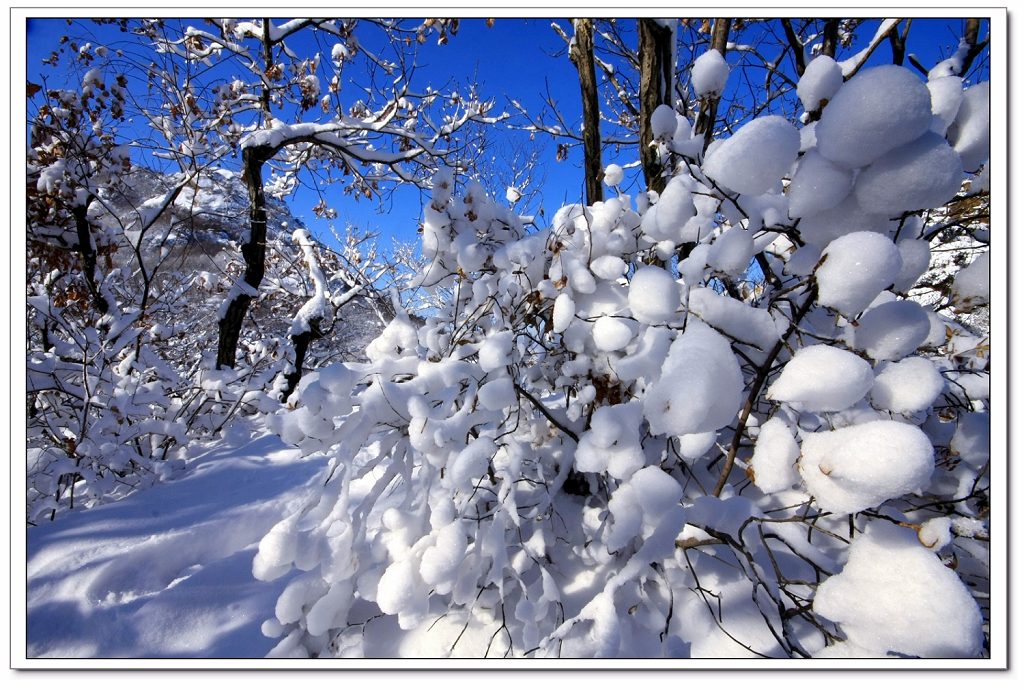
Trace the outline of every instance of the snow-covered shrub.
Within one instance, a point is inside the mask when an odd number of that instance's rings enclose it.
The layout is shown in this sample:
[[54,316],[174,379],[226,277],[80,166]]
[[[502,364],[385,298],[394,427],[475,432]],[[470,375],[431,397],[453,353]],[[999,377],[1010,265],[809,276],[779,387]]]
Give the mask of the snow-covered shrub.
[[[296,570],[263,631],[281,639],[274,656],[359,655],[386,639],[394,656],[682,656],[977,655],[984,650],[978,600],[985,600],[987,558],[969,529],[936,538],[941,519],[983,520],[986,510],[987,386],[964,377],[987,367],[987,353],[964,327],[937,332],[935,311],[903,296],[925,268],[926,222],[887,218],[958,190],[910,165],[879,216],[868,192],[888,167],[949,145],[934,139],[930,91],[908,69],[871,69],[841,86],[808,86],[824,105],[818,142],[797,158],[797,128],[777,116],[756,119],[710,150],[706,160],[684,153],[663,194],[564,207],[545,231],[529,234],[511,211],[449,173],[438,174],[424,218],[425,288],[447,290],[452,302],[422,323],[401,312],[367,351],[370,361],[320,371],[299,387],[294,409],[275,414],[270,423],[285,440],[334,456],[325,484],[263,539],[253,566],[256,577],[270,580]],[[828,241],[807,237],[793,212],[815,213],[843,204],[866,211],[853,223],[830,226]],[[872,628],[896,615],[905,596],[914,606],[886,640],[870,638]],[[943,600],[956,629],[914,633],[939,622],[928,610],[933,596]],[[736,260],[757,262],[766,279],[756,292],[739,289],[750,274]],[[906,586],[871,559],[890,558],[914,571]],[[916,529],[928,535],[927,547],[906,545]],[[952,553],[959,559],[956,572],[939,561]],[[798,182],[785,193],[783,182],[794,168]]]

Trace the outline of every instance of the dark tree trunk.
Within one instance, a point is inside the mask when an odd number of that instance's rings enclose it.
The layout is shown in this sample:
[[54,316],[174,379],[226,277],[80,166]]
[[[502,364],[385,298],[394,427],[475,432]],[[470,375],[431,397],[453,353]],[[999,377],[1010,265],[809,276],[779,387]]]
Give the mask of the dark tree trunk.
[[304,361],[310,344],[321,336],[319,319],[312,319],[307,330],[291,336],[295,359],[293,367],[285,376],[286,386],[282,394],[281,400],[286,401],[296,388],[303,374]]
[[674,67],[672,63],[672,43],[674,32],[651,19],[639,19],[640,98],[640,154],[647,187],[661,194],[664,189],[666,182],[662,175],[662,167],[658,159],[656,149],[651,146],[653,136],[650,119],[655,109],[662,104],[671,104],[671,95]]
[[[695,133],[704,135],[704,149],[706,150],[712,141],[714,126],[717,116],[717,112],[720,96],[708,96],[701,100],[700,107],[695,126]],[[727,51],[729,28],[733,19],[727,18],[717,18],[712,29],[712,35],[710,48],[717,50],[724,58]]]
[[76,248],[82,265],[82,272],[86,285],[95,307],[100,313],[105,314],[109,311],[110,306],[105,297],[101,294],[96,277],[97,255],[93,245],[91,228],[87,214],[90,201],[83,205],[77,205],[71,210],[76,224],[77,244]]
[[237,346],[243,322],[249,306],[261,283],[265,272],[267,221],[266,209],[262,178],[262,167],[276,151],[268,145],[243,149],[243,181],[248,192],[250,208],[250,219],[249,238],[240,246],[245,264],[244,281],[249,289],[236,294],[228,306],[219,324],[219,337],[216,368],[234,368],[236,361]]
[[822,54],[834,58],[837,50],[838,39],[839,19],[827,19],[824,24],[823,35]]
[[569,56],[578,71],[583,107],[584,173],[587,205],[603,200],[600,123],[600,114],[594,62],[593,19],[574,19],[574,41],[570,47]]

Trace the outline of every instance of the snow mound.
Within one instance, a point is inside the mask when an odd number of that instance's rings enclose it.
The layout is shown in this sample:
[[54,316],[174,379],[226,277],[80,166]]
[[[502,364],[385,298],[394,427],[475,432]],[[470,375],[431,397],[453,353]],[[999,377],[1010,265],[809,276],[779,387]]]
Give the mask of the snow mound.
[[798,468],[808,490],[822,509],[838,514],[853,513],[878,506],[887,500],[923,490],[930,480],[934,466],[934,452],[928,437],[918,427],[891,420],[877,420],[832,431],[808,433],[804,436]]
[[834,162],[853,168],[865,166],[886,152],[916,139],[929,129],[932,122],[931,95],[925,84],[907,69],[892,64],[861,71],[842,87],[824,110],[815,130],[818,149],[822,155]]
[[766,396],[771,400],[800,404],[806,411],[821,412],[844,410],[861,400],[872,387],[874,378],[871,367],[866,361],[851,352],[827,345],[815,345],[800,349],[785,366],[776,381],[767,389]]
[[932,108],[934,116],[932,127],[932,131],[944,136],[956,116],[962,102],[964,93],[962,79],[958,76],[948,76],[930,79],[927,84],[932,100]]
[[596,347],[603,352],[611,352],[624,349],[632,340],[635,335],[635,331],[628,320],[611,316],[603,316],[598,318],[593,327],[593,337]]
[[753,481],[764,493],[769,494],[787,489],[800,481],[795,466],[801,450],[785,422],[777,418],[771,418],[761,426],[756,440],[754,453],[750,462],[750,469],[753,475]]
[[928,409],[945,387],[945,381],[930,360],[920,357],[911,357],[886,366],[876,376],[870,396],[871,402],[874,407],[897,413],[912,413]]
[[730,68],[722,54],[717,49],[710,49],[695,60],[691,72],[691,82],[698,98],[714,95],[720,95],[724,88],[729,74]]
[[800,146],[800,134],[793,125],[784,118],[777,116],[767,116],[754,119],[741,127],[736,133],[709,152],[702,167],[705,174],[730,190],[749,195],[759,195],[768,191],[779,182],[783,175],[788,173],[799,152]]
[[923,136],[908,144],[884,154],[859,174],[855,187],[855,192],[858,202],[866,209],[894,216],[908,210],[927,209],[939,206],[950,200],[959,191],[963,178],[961,160],[956,151],[939,135],[929,131]]
[[957,307],[968,308],[978,305],[988,303],[990,294],[989,279],[989,253],[985,252],[979,256],[968,266],[957,273],[952,286],[952,298]]
[[983,82],[970,88],[965,92],[956,117],[947,132],[947,136],[962,160],[964,170],[975,171],[989,158],[989,148],[990,126],[989,105],[990,91],[989,82]]
[[651,126],[653,138],[657,140],[668,140],[672,138],[675,132],[677,125],[676,113],[670,106],[663,104],[657,107],[651,116]]
[[836,165],[812,149],[803,156],[787,190],[789,202],[789,216],[795,219],[835,207],[847,197],[853,187],[853,171]]
[[830,577],[819,586],[812,606],[815,612],[839,624],[846,635],[848,642],[872,651],[874,656],[884,656],[890,652],[927,658],[977,657],[982,651],[983,637],[981,612],[969,591],[954,571],[944,566],[934,553],[921,545],[911,530],[880,521],[872,523],[852,544],[848,561],[840,574]]
[[628,303],[634,317],[640,322],[646,324],[659,324],[673,320],[680,305],[681,292],[680,287],[668,272],[656,266],[643,266],[636,271],[629,285]]
[[645,456],[639,440],[639,430],[642,412],[640,403],[635,401],[623,404],[601,407],[596,410],[591,421],[591,428],[581,436],[575,455],[575,468],[582,472],[606,472],[617,479],[626,480],[645,465]]
[[624,173],[622,167],[616,164],[610,164],[605,167],[603,181],[605,185],[613,187],[619,185],[622,181],[624,177]]
[[742,400],[743,378],[738,362],[725,338],[701,322],[691,320],[683,334],[673,342],[662,368],[660,378],[648,391],[644,401],[644,413],[649,422],[652,433],[679,435],[714,431],[734,421]]
[[899,360],[914,352],[927,338],[931,328],[930,320],[925,309],[915,302],[908,300],[897,300],[888,302],[872,308],[861,317],[854,331],[854,346],[876,361],[887,360]]
[[843,75],[840,67],[832,57],[825,55],[819,55],[806,66],[797,86],[797,93],[805,110],[809,112],[821,109],[839,90],[843,85]]
[[894,292],[905,293],[910,290],[929,267],[931,256],[931,250],[927,241],[916,239],[904,239],[899,242],[897,246],[899,250],[902,262],[902,268],[894,284]]
[[755,252],[753,238],[750,232],[741,227],[735,226],[726,230],[716,238],[711,247],[707,260],[709,265],[727,274],[734,276],[742,275],[747,269]]
[[855,232],[840,237],[829,243],[824,252],[827,257],[816,272],[818,287],[818,303],[833,308],[845,316],[852,316],[866,309],[882,290],[892,284],[900,274],[902,261],[899,250],[886,236],[874,232]]

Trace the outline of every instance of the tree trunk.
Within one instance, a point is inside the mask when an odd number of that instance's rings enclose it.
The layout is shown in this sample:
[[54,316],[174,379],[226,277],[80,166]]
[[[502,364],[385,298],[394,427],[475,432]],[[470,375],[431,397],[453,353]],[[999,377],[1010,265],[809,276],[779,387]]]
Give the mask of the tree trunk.
[[91,226],[88,219],[88,206],[92,199],[92,196],[85,204],[73,206],[72,213],[76,224],[77,244],[76,248],[82,265],[82,274],[95,307],[101,314],[105,314],[109,311],[110,305],[100,291],[96,276],[96,270],[97,258],[92,239]]
[[[717,116],[717,112],[720,96],[708,96],[701,100],[700,109],[695,126],[695,133],[704,135],[704,150],[706,150],[712,141],[714,126]],[[729,28],[733,19],[727,18],[717,18],[714,23],[710,48],[717,50],[724,58],[727,51]]]
[[234,368],[236,361],[237,347],[242,325],[249,306],[261,283],[265,272],[267,221],[266,209],[262,178],[262,167],[276,151],[267,145],[243,149],[243,180],[249,196],[250,212],[249,238],[240,246],[245,263],[244,282],[250,289],[236,292],[219,323],[219,337],[216,368]]
[[573,19],[574,40],[570,47],[569,54],[570,59],[576,67],[579,77],[583,109],[584,170],[587,205],[603,201],[600,123],[600,114],[594,62],[593,19]]
[[662,175],[662,167],[658,159],[656,148],[652,147],[653,137],[650,119],[655,109],[662,104],[671,104],[671,94],[674,66],[672,62],[672,49],[673,31],[650,19],[639,19],[640,98],[640,154],[647,187],[660,193],[664,190],[666,182]]

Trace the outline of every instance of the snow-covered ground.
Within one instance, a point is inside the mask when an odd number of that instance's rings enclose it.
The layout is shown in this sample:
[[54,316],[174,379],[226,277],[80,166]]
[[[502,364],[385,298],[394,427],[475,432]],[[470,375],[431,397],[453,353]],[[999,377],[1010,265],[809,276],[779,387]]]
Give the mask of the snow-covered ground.
[[323,460],[305,458],[272,435],[225,444],[196,459],[184,476],[110,504],[60,515],[56,521],[27,530],[27,653],[29,657],[80,658],[159,657],[222,658],[263,657],[278,641],[264,636],[259,629],[290,577],[263,583],[252,578],[252,562],[259,540],[322,473]]

